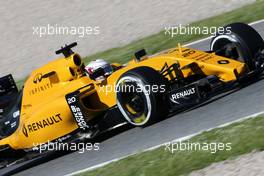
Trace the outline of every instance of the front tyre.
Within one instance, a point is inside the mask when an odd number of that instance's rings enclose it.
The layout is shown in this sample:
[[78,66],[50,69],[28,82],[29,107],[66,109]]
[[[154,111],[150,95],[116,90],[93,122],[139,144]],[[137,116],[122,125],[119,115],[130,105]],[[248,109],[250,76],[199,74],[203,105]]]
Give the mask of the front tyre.
[[247,64],[250,70],[255,70],[258,65],[258,61],[256,60],[256,56],[263,48],[264,50],[264,44],[263,40],[260,35],[255,29],[248,25],[243,23],[233,23],[224,27],[224,32],[222,33],[217,33],[216,36],[212,38],[210,46],[210,50],[216,52],[216,54],[229,58],[231,58]]
[[124,117],[128,122],[134,126],[146,126],[154,123],[166,117],[168,111],[167,106],[165,99],[166,86],[166,82],[164,78],[160,73],[153,69],[149,67],[137,67],[123,74],[118,81],[116,85],[116,91],[117,105],[120,111]]

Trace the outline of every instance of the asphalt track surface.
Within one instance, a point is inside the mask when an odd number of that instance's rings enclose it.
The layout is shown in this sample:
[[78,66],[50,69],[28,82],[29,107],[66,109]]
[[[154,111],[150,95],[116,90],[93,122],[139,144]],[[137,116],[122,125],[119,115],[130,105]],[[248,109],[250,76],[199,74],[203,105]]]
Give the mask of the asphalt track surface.
[[[134,128],[120,133],[100,143],[100,151],[88,151],[82,154],[77,152],[71,153],[54,159],[23,171],[16,175],[22,176],[37,175],[47,176],[51,175],[56,176],[68,174],[87,168],[118,158],[141,151],[160,144],[179,138],[193,134],[203,130],[210,129],[225,123],[236,120],[242,117],[263,111],[264,107],[263,98],[264,100],[264,80],[261,80],[237,91],[232,91],[224,96],[213,100],[209,103],[192,110],[180,113],[151,126],[144,128]],[[190,46],[190,47],[204,50],[208,50],[209,40],[205,40]],[[256,29],[264,36],[264,22],[252,26]],[[16,166],[12,166],[1,171],[1,175],[9,171],[15,169]],[[122,175],[122,173],[117,173],[117,175]]]

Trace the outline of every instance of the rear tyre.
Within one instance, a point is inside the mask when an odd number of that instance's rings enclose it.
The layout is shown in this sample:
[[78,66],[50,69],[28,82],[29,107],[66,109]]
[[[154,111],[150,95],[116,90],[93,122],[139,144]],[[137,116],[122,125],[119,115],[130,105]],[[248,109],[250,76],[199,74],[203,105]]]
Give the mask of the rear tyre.
[[164,77],[159,73],[155,70],[149,67],[144,67],[135,68],[123,74],[118,81],[116,85],[116,89],[117,103],[119,109],[124,117],[131,125],[136,126],[146,126],[154,123],[166,117],[168,111],[167,107],[167,103],[165,98],[166,86],[166,81]]
[[216,54],[243,62],[247,64],[250,70],[252,70],[256,69],[256,64],[255,57],[258,52],[262,49],[264,49],[264,44],[263,40],[259,34],[255,29],[248,25],[243,23],[233,23],[224,27],[224,32],[220,34],[218,32],[216,35],[211,41],[210,47],[211,51],[217,52],[216,53]]

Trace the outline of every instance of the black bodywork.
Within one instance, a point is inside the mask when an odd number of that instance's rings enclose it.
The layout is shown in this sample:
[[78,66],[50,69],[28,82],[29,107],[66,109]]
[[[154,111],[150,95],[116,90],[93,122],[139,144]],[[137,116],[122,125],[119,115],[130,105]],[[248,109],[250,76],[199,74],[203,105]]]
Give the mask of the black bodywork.
[[8,75],[1,78],[0,79],[0,138],[3,137],[7,136],[13,133],[17,128],[19,124],[20,111],[22,98],[22,91],[19,91],[13,78],[12,75]]

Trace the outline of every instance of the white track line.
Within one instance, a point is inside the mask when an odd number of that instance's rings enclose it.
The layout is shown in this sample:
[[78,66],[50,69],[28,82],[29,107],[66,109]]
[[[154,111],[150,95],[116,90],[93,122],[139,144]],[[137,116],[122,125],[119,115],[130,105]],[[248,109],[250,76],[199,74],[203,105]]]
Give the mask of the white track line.
[[[204,132],[210,131],[217,128],[225,127],[231,124],[243,121],[244,120],[251,118],[254,118],[262,114],[264,114],[264,111],[263,111],[244,117],[221,125],[214,127],[216,128],[210,128],[206,130],[200,131],[196,133],[170,141],[168,142],[177,142],[187,140],[191,138]],[[99,168],[109,164],[113,162],[115,162],[130,156],[137,154],[139,152],[134,152],[136,153],[131,154],[118,158],[113,159],[87,168],[65,175],[66,176],[71,176],[79,174]],[[189,43],[183,46],[188,46],[202,42],[211,38],[212,37],[208,37],[203,39],[202,39]],[[141,152],[150,151],[160,147],[165,144],[163,143],[149,148],[141,151]],[[255,25],[264,22],[264,19],[249,23],[249,25]]]
[[[196,44],[210,39],[213,37],[211,36],[205,38],[192,42],[185,45],[183,46],[188,46]],[[264,22],[264,19],[260,20],[254,22],[248,24],[252,26],[263,22]]]
[[[251,115],[243,117],[239,119],[226,123],[219,125],[213,128],[211,128],[197,132],[197,133],[192,134],[179,138],[167,142],[176,142],[183,141],[187,140],[204,132],[206,132],[210,131],[214,129],[225,127],[232,124],[239,122],[241,122],[247,119],[254,118],[262,114],[264,114],[264,111],[260,111],[262,112],[255,113]],[[65,175],[66,176],[71,176],[83,173],[84,172],[90,171],[104,166],[110,164],[110,163],[115,162],[133,155],[138,154],[138,152],[134,152],[136,153],[129,154],[122,157],[113,159],[96,165],[90,167],[85,169],[81,170]],[[158,148],[164,145],[166,142],[163,143],[155,146],[154,146],[144,150],[140,151],[140,153],[153,150]]]
[[[212,38],[212,36],[210,36],[205,38],[204,38],[191,42],[187,44],[183,45],[183,47],[188,47],[195,44],[208,40]],[[263,22],[264,22],[264,19],[260,20],[254,22],[248,24],[252,26]],[[172,48],[168,49],[167,49],[163,51],[161,51],[150,56],[155,56],[167,51],[171,49]]]
[[[258,116],[264,114],[264,111],[263,111],[256,113],[240,118],[233,121],[228,122],[217,126],[213,128],[208,128],[210,129],[200,131],[196,133],[183,137],[170,141],[172,142],[178,142],[187,140],[204,132],[208,132],[218,128],[222,128],[230,125],[236,123],[241,122],[248,119],[257,117]],[[165,144],[161,144],[147,149],[145,150],[143,151],[147,151],[155,149],[160,147]]]

